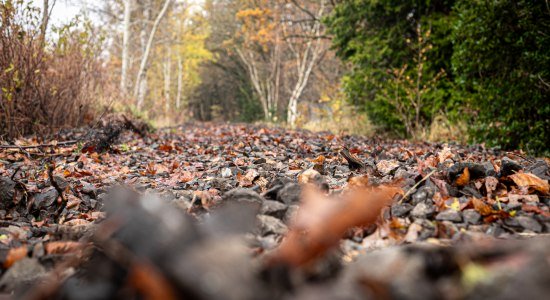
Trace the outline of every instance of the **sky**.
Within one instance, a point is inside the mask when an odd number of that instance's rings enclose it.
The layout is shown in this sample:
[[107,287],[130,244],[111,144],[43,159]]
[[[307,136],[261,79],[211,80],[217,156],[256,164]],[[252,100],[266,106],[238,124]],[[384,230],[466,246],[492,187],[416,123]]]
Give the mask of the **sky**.
[[[55,25],[59,25],[67,23],[79,13],[82,7],[80,4],[75,1],[69,0],[56,0],[55,3],[50,21],[50,24]],[[42,9],[43,5],[43,0],[32,0],[37,7]],[[84,0],[82,2],[96,2],[99,0]],[[55,0],[50,0],[50,6]]]
[[[84,9],[86,5],[91,6],[96,6],[103,0],[49,0],[50,4],[55,3],[50,22],[51,25],[59,25],[67,23]],[[38,7],[43,8],[43,0],[30,0]],[[200,4],[204,0],[187,0],[188,3]],[[182,2],[186,0],[176,0],[176,2]],[[90,17],[94,22],[94,16],[92,15]]]

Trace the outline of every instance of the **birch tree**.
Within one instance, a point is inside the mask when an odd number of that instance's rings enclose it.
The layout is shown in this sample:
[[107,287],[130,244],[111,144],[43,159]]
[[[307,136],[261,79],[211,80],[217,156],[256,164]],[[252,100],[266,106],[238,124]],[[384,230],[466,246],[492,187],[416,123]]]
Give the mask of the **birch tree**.
[[149,57],[153,44],[154,38],[160,23],[167,12],[173,0],[165,0],[164,4],[161,10],[157,16],[149,33],[148,36],[143,55],[142,56],[140,66],[137,75],[135,83],[134,92],[134,97],[137,101],[137,108],[140,109],[143,105],[147,89],[146,80],[147,70],[149,62]]
[[301,4],[296,1],[292,1],[292,5],[287,6],[293,12],[299,12],[294,15],[292,13],[284,14],[281,27],[285,35],[284,39],[295,60],[296,76],[296,80],[291,92],[287,107],[287,122],[293,129],[296,125],[296,121],[298,116],[298,102],[304,91],[310,79],[312,71],[319,61],[319,59],[328,48],[327,43],[323,43],[322,36],[323,27],[321,21],[322,18],[326,12],[326,1],[322,0],[316,12],[312,12],[305,6],[306,2]]
[[122,63],[121,67],[121,71],[120,90],[122,95],[126,95],[128,91],[128,73],[130,57],[130,46],[131,24],[132,0],[124,0],[124,8],[123,31],[122,58],[121,59]]
[[274,121],[274,114],[278,108],[281,79],[281,67],[282,51],[281,46],[282,42],[281,35],[277,28],[278,11],[270,8],[271,1],[263,1],[261,5],[255,3],[243,9],[237,13],[238,20],[242,23],[241,30],[237,35],[237,43],[235,50],[241,60],[246,67],[252,85],[260,101],[264,115],[265,121]]

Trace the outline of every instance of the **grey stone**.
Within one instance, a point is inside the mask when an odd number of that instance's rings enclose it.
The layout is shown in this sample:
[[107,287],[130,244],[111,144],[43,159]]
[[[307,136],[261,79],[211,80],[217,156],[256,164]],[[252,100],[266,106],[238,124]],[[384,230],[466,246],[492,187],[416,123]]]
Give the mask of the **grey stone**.
[[15,189],[15,182],[10,179],[11,178],[5,177],[0,177],[0,209],[6,209],[10,205],[13,200]]
[[467,209],[462,212],[462,213],[464,220],[465,223],[474,225],[479,224],[481,220],[481,216],[478,212],[473,209]]
[[224,194],[223,197],[224,202],[230,201],[243,202],[257,203],[261,205],[263,201],[262,197],[256,192],[252,190],[241,188],[236,188]]
[[495,169],[492,163],[488,161],[486,163],[485,161],[482,165],[485,170],[485,176],[496,176],[497,174]]
[[0,290],[6,292],[21,291],[35,284],[40,280],[45,278],[46,272],[45,268],[40,264],[36,258],[24,258],[14,263],[1,278],[0,283]]
[[519,216],[516,218],[518,222],[523,228],[537,233],[542,231],[542,225],[534,219],[530,217],[526,216]]
[[289,224],[295,217],[299,209],[299,206],[297,205],[289,205],[287,210],[283,219],[284,223]]
[[500,176],[506,176],[511,175],[518,171],[524,169],[518,163],[513,160],[509,159],[508,157],[504,157],[501,162],[501,167]]
[[412,199],[412,203],[415,205],[421,202],[424,202],[428,200],[428,199],[432,199],[435,192],[433,188],[425,186],[424,186],[420,188],[419,188],[416,193],[413,194]]
[[49,207],[55,202],[59,195],[55,188],[52,187],[48,189],[48,190],[34,196],[34,200],[33,205],[36,209],[41,209]]
[[391,212],[392,216],[397,217],[402,217],[409,213],[413,208],[414,207],[410,204],[406,203],[401,203],[403,204],[394,204],[391,208]]
[[550,179],[548,175],[549,171],[549,167],[547,163],[545,161],[541,160],[537,160],[537,161],[528,167],[527,171],[539,177],[546,180]]
[[436,219],[436,220],[443,221],[450,221],[455,222],[457,223],[462,221],[462,218],[461,213],[453,209],[448,209],[446,210],[441,212],[437,214]]
[[277,201],[269,200],[265,200],[262,205],[261,212],[263,214],[272,216],[277,218],[280,219],[284,218],[286,212],[288,208],[289,207],[285,204]]
[[295,183],[288,183],[278,192],[277,196],[277,200],[286,204],[290,204],[299,202],[301,193],[301,187],[299,184]]
[[418,218],[424,218],[432,216],[435,212],[435,210],[433,206],[422,202],[418,204],[417,204],[411,212],[411,216]]
[[273,234],[284,235],[288,231],[288,227],[280,220],[274,217],[266,215],[258,215],[257,217],[260,223],[260,233],[263,237],[269,234]]

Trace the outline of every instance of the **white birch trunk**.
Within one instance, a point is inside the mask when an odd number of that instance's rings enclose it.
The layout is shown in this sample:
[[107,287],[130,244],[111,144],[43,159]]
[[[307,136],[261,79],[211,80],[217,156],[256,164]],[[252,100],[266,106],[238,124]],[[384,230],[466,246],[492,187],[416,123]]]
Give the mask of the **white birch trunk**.
[[[309,80],[312,71],[317,62],[323,49],[320,38],[317,38],[321,31],[321,25],[320,20],[324,12],[326,2],[322,1],[321,6],[317,14],[315,23],[312,27],[309,33],[310,39],[306,44],[303,54],[301,55],[295,50],[290,41],[289,42],[289,46],[295,55],[297,60],[297,64],[298,78],[291,93],[287,108],[287,122],[291,128],[295,128],[298,115],[298,101],[305,89]],[[315,41],[312,39],[316,38]]]
[[178,55],[178,62],[177,60],[178,66],[178,71],[177,88],[176,105],[176,109],[179,110],[181,106],[181,100],[183,88],[183,64],[182,60],[181,55]]
[[166,57],[164,63],[164,91],[165,105],[166,113],[168,113],[170,109],[171,103],[170,95],[171,79],[171,48],[169,44],[167,47],[167,52]]
[[[146,78],[148,65],[148,61],[152,46],[155,34],[161,21],[168,10],[172,0],[166,0],[161,10],[157,16],[152,27],[148,37],[147,43],[141,61],[140,67],[137,76],[136,80],[136,84],[134,92],[134,96],[137,100],[137,108],[141,109],[144,101],[145,95],[147,89]],[[145,85],[142,85],[142,82],[145,82]],[[142,89],[141,87],[145,87]]]
[[122,95],[126,95],[127,93],[128,84],[127,80],[129,64],[129,51],[130,45],[129,41],[130,37],[130,24],[131,20],[132,0],[124,0],[124,8],[123,35],[122,56],[121,61],[122,59],[121,74],[120,87],[120,91]]

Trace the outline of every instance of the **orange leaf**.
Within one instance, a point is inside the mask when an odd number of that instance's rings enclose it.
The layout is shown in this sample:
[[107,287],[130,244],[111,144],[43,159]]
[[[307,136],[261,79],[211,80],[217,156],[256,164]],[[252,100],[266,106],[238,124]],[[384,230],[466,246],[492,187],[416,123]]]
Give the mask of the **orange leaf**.
[[468,184],[470,180],[470,173],[468,167],[464,168],[463,173],[455,180],[456,185],[460,186],[464,186]]
[[473,197],[471,201],[473,205],[475,210],[481,214],[482,216],[486,216],[492,214],[493,210],[492,207],[487,204],[481,200]]
[[140,292],[144,299],[167,299],[165,300],[177,299],[173,288],[169,282],[160,271],[156,269],[153,265],[143,262],[136,262],[133,266],[129,276],[129,281],[134,288]]
[[14,248],[10,249],[7,255],[3,264],[4,268],[7,269],[11,267],[14,263],[26,257],[28,252],[28,250],[26,246],[20,246],[22,247]]
[[304,266],[312,262],[338,243],[349,228],[373,224],[384,207],[390,204],[396,194],[403,192],[400,188],[393,186],[384,186],[352,189],[336,198],[326,196],[312,185],[306,185],[302,192],[302,205],[291,225],[289,232],[279,247],[269,259],[269,263],[278,264],[285,264],[296,267]]
[[44,244],[44,248],[46,253],[49,254],[62,254],[80,252],[82,249],[83,244],[79,243],[80,242],[66,241],[55,241],[53,242],[49,242]]
[[369,180],[368,175],[361,175],[359,176],[355,176],[348,179],[346,188],[364,188],[368,186],[369,182]]
[[518,186],[523,187],[528,187],[540,192],[543,194],[549,194],[550,188],[548,181],[540,178],[533,174],[529,173],[517,173],[509,176]]

